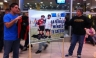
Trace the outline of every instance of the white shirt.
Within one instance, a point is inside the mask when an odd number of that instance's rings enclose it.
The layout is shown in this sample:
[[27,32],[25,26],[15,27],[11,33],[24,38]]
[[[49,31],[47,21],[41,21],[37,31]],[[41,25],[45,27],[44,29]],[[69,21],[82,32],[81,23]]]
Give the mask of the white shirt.
[[45,28],[46,29],[51,29],[51,19],[46,19]]

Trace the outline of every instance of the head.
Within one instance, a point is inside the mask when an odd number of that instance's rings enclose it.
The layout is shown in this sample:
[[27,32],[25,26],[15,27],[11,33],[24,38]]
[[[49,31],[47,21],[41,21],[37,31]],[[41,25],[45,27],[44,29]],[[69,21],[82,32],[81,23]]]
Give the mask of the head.
[[43,15],[41,15],[41,19],[44,19],[46,17]]
[[23,15],[28,16],[28,12],[24,12],[26,13]]
[[5,14],[9,13],[10,11],[11,10],[7,8],[6,10],[5,8]]
[[17,3],[12,3],[10,6],[10,11],[14,14],[18,14],[18,9],[19,7]]
[[76,12],[77,16],[82,16],[83,12],[83,9],[82,8],[78,8]]
[[90,12],[94,12],[93,8],[91,11],[90,9]]
[[48,16],[48,19],[52,18],[51,17],[50,13]]
[[18,14],[22,13],[21,12],[20,8],[18,8]]

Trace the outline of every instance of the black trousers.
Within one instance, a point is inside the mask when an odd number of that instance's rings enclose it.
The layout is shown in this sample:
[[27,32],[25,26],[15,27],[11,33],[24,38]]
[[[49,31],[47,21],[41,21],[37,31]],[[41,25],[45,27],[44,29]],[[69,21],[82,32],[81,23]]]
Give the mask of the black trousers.
[[25,41],[24,47],[27,47],[29,43],[29,34],[27,34],[27,37]]

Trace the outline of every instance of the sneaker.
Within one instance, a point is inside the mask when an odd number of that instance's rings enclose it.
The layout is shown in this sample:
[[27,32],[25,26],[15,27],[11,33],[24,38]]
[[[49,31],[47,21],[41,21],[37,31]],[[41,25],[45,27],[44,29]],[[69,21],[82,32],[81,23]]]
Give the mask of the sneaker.
[[73,55],[67,54],[66,53],[65,57],[69,57]]
[[37,54],[43,52],[39,50],[35,53]]
[[77,55],[77,58],[81,58],[81,55]]
[[48,44],[50,44],[50,41],[47,41]]
[[95,42],[93,42],[93,46],[95,46]]
[[25,47],[24,46],[23,51],[27,51],[27,47]]
[[45,38],[49,37],[45,35]]
[[[31,49],[33,47],[32,43],[31,45]],[[29,48],[29,45],[26,47]]]
[[41,38],[45,38],[45,35],[43,34],[42,33]]
[[44,48],[44,50],[46,50],[48,46],[49,45],[45,45]]
[[19,48],[22,50],[23,50],[23,45],[22,47],[21,43]]
[[51,38],[51,36],[47,37],[50,38]]

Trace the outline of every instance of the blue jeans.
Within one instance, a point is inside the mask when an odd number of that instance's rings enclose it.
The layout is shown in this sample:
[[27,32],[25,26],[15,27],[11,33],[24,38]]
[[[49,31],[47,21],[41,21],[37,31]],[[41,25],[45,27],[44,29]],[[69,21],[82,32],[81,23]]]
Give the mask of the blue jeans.
[[9,54],[11,50],[12,47],[13,53],[13,58],[19,58],[19,49],[20,43],[20,39],[18,39],[13,41],[11,40],[4,40],[4,53],[3,58],[9,58]]
[[38,50],[42,51],[42,46],[46,47],[44,46],[48,45],[44,42],[40,43],[39,44],[39,49]]
[[70,47],[68,53],[69,51],[69,55],[72,55],[73,53],[73,51],[77,42],[79,42],[79,47],[78,48],[77,55],[81,55],[82,50],[83,46],[84,40],[85,35],[80,35],[72,34],[72,38]]

